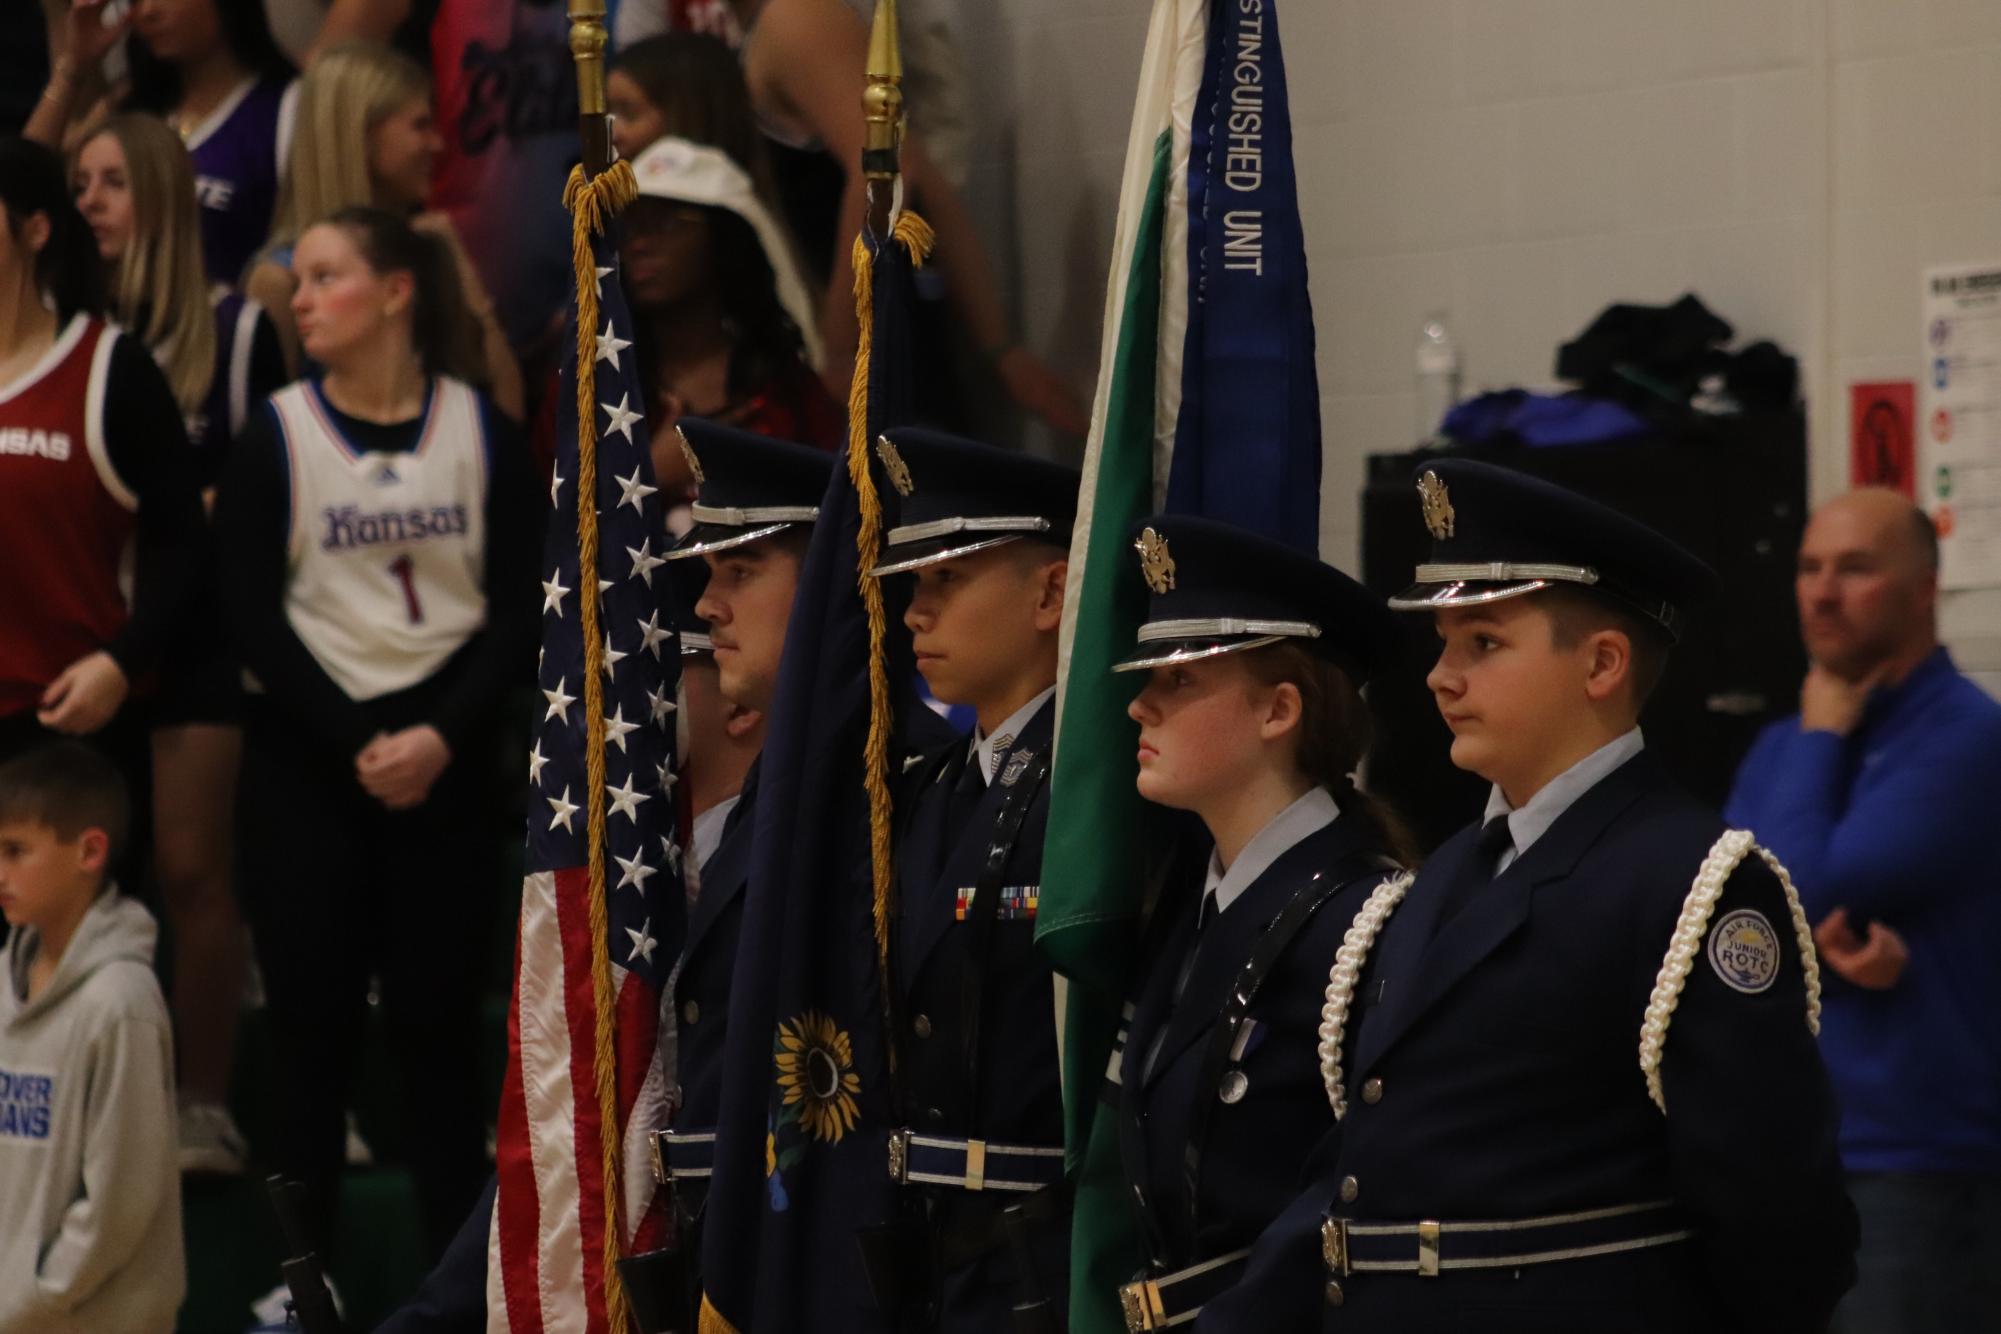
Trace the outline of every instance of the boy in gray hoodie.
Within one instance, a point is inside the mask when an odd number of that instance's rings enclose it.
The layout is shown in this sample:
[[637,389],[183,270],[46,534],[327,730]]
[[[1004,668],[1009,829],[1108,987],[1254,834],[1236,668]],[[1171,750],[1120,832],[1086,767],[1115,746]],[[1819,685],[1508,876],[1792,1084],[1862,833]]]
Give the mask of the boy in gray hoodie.
[[0,765],[0,910],[13,929],[0,962],[0,1334],[168,1334],[185,1291],[169,1019],[151,966],[156,926],[141,904],[121,897],[106,872],[128,825],[128,800],[115,767],[81,743],[59,742]]

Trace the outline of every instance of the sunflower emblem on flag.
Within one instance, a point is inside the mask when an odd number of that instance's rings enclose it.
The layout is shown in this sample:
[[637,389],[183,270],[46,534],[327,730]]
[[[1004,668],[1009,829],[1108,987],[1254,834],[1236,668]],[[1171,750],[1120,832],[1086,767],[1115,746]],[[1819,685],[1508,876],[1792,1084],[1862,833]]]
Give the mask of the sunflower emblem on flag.
[[851,1038],[828,1016],[814,1010],[780,1023],[776,1039],[775,1062],[778,1087],[782,1095],[781,1116],[788,1121],[796,1117],[808,1138],[835,1145],[858,1122],[861,1081],[855,1071]]

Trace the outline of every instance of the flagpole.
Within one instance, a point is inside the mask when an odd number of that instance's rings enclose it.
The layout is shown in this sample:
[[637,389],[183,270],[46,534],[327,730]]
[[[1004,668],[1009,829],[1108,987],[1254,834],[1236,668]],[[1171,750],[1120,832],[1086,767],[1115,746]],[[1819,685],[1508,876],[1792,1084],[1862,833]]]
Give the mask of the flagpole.
[[[874,314],[873,276],[875,256],[868,239],[874,237],[876,248],[904,245],[913,265],[921,265],[931,249],[931,231],[920,218],[898,208],[900,159],[905,120],[896,0],[877,0],[873,15],[862,105],[866,130],[860,164],[867,194],[867,215],[853,249],[854,295],[859,335],[850,391],[848,469],[858,497],[861,522],[857,538],[858,571],[870,570],[878,561],[882,538],[882,506],[869,465],[870,393]],[[886,614],[880,580],[860,578],[869,636],[870,725],[864,752],[864,784],[869,800],[874,932],[886,1020],[894,1023],[889,971],[889,928],[894,872],[888,768],[889,739],[895,723],[885,654]],[[895,1045],[888,1047],[888,1063],[895,1073]]]
[[577,499],[580,612],[584,658],[582,693],[585,712],[587,901],[594,1023],[591,1094],[599,1117],[601,1199],[603,1208],[601,1268],[605,1317],[609,1330],[621,1333],[629,1327],[627,1298],[618,1263],[624,1254],[623,1128],[619,1112],[614,1024],[616,1008],[609,953],[605,871],[606,777],[603,654],[608,643],[599,624],[596,391],[598,293],[594,240],[637,191],[629,165],[614,162],[605,92],[604,54],[608,41],[605,0],[569,0],[570,46],[577,73],[582,160],[565,185],[564,202],[571,211],[577,346],[575,378],[578,456]]
[[887,235],[900,168],[900,156],[905,123],[905,106],[901,87],[903,72],[896,0],[879,0],[874,9],[867,63],[867,82],[862,99],[865,127],[861,164],[868,202],[867,226],[876,236]]
[[610,168],[613,154],[607,101],[604,54],[609,41],[604,22],[607,13],[604,0],[569,0],[567,11],[570,27],[569,44],[577,74],[579,121],[583,166],[587,177],[595,177]]

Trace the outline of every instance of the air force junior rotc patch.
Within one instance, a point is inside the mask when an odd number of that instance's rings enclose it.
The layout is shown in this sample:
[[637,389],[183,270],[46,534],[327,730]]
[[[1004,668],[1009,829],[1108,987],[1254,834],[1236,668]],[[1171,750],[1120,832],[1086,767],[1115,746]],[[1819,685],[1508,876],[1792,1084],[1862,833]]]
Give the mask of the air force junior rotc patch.
[[1778,936],[1766,918],[1755,910],[1741,909],[1727,914],[1711,929],[1706,953],[1712,968],[1726,985],[1744,994],[1758,994],[1771,987],[1778,976],[1781,955]]

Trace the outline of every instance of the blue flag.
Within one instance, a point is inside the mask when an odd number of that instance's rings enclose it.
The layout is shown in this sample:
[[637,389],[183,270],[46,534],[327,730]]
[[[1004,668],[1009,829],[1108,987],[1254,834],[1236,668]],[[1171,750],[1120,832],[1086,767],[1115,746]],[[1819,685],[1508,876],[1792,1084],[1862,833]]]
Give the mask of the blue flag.
[[[703,1331],[840,1331],[884,1328],[859,1260],[858,1230],[891,1220],[897,1206],[886,1164],[893,1100],[863,757],[871,722],[869,626],[858,570],[864,501],[848,468],[835,469],[800,574],[760,771],[753,857],[731,994],[720,1120],[703,1242]],[[861,351],[870,372],[865,442],[908,418],[912,260],[899,242],[870,248],[873,312]],[[888,615],[890,681],[910,680],[908,639],[895,608]],[[913,727],[943,726],[901,686],[901,717]],[[850,463],[867,468],[869,455],[851,444]]]
[[1320,404],[1302,222],[1299,214],[1286,81],[1274,0],[1212,0],[1207,19],[1207,38],[1187,152],[1187,330],[1180,374],[1181,400],[1165,509],[1220,519],[1317,553],[1321,467]]
[[1116,1334],[1126,1327],[1116,1293],[1144,1259],[1118,1149],[1115,1118],[1098,1096],[1133,979],[1147,888],[1141,876],[1153,835],[1135,785],[1136,726],[1124,712],[1139,682],[1109,670],[1129,649],[1146,608],[1128,539],[1134,522],[1159,507],[1221,519],[1317,552],[1322,444],[1312,322],[1275,0],[1154,0],[1126,155],[1100,361],[1099,404],[1087,449],[1065,611],[1056,755],[1036,939],[1038,947],[1069,983],[1064,1050],[1069,1155],[1075,1183],[1069,1323],[1072,1334]]

